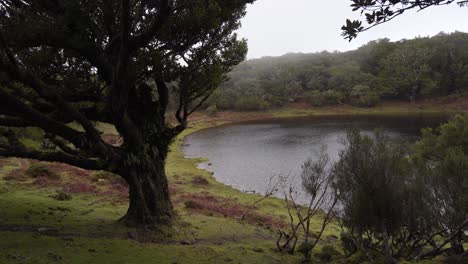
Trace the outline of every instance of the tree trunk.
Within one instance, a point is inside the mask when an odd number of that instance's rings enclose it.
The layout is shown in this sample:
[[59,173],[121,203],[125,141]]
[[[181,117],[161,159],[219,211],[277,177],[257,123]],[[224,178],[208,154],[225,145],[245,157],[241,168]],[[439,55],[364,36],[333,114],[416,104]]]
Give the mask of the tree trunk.
[[127,225],[134,227],[144,227],[149,228],[161,225],[169,224],[173,216],[173,209],[170,197],[167,178],[165,173],[164,160],[160,161],[148,162],[138,162],[139,165],[132,165],[124,168],[125,176],[130,188],[129,193],[130,204],[126,215],[123,219]]
[[382,234],[384,239],[384,245],[385,259],[385,263],[390,264],[398,264],[398,262],[393,256],[392,250],[389,243],[389,239],[387,230],[384,222],[382,222],[381,225]]

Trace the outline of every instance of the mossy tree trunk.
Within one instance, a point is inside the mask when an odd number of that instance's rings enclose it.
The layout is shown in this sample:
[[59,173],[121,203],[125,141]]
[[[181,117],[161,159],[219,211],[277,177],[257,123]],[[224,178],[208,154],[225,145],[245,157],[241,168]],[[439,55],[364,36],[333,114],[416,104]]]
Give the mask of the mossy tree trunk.
[[129,194],[130,204],[125,219],[126,224],[130,226],[153,226],[161,224],[168,224],[173,216],[173,210],[169,192],[168,185],[164,171],[158,169],[154,169],[146,171],[135,169],[130,174],[129,186],[130,188]]
[[164,155],[158,155],[150,157],[146,156],[132,156],[135,158],[128,159],[122,167],[120,173],[126,180],[129,186],[129,207],[124,218],[126,224],[133,227],[153,227],[170,223],[173,216],[173,208],[170,197],[169,186],[165,171],[165,166]]

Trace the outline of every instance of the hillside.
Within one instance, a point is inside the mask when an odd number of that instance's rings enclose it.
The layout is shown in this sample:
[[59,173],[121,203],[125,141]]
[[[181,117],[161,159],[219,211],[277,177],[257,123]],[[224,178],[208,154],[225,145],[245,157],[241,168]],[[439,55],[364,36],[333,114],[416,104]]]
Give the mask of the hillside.
[[292,102],[301,102],[314,106],[349,104],[362,107],[371,107],[377,105],[382,101],[395,100],[406,102],[427,98],[461,94],[468,90],[468,33],[457,32],[450,34],[441,33],[435,36],[392,42],[387,39],[372,41],[356,50],[345,52],[324,52],[308,54],[289,54],[279,57],[267,57],[245,61],[239,65],[229,74],[230,80],[224,83],[205,106],[223,110],[235,110],[246,111],[271,109],[280,107]]

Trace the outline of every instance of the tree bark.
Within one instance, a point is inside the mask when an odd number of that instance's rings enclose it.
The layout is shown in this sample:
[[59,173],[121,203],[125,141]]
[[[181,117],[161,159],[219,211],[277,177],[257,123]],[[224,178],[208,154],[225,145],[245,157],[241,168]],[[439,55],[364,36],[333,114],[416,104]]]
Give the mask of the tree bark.
[[153,228],[158,226],[170,224],[173,216],[173,208],[170,197],[167,178],[165,173],[164,160],[157,160],[146,164],[139,162],[140,165],[131,165],[125,167],[125,178],[129,185],[129,197],[130,201],[128,210],[126,215],[123,219],[128,226],[137,227]]
[[387,229],[384,222],[382,222],[381,225],[382,234],[384,239],[384,245],[385,259],[385,263],[390,264],[398,264],[398,262],[393,256],[392,250],[389,243],[389,239]]

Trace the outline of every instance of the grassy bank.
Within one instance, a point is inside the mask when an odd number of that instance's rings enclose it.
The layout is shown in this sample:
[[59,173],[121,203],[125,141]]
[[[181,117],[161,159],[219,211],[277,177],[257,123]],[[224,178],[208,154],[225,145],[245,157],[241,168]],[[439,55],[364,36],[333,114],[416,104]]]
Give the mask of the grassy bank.
[[[344,114],[403,114],[414,113],[457,112],[461,109],[443,108],[427,108],[413,105],[407,106],[384,105],[378,108],[368,109],[345,107],[309,109],[291,108],[261,113],[219,113],[214,117],[198,114],[194,116],[190,127],[178,137],[172,146],[167,162],[167,169],[172,197],[178,216],[172,227],[150,232],[144,232],[124,227],[117,220],[124,215],[128,203],[125,185],[117,177],[99,172],[90,172],[59,164],[43,163],[50,170],[60,175],[59,179],[52,179],[46,175],[34,179],[27,175],[27,170],[35,161],[12,159],[0,159],[0,238],[0,263],[215,263],[300,263],[300,257],[281,254],[275,251],[276,230],[286,225],[288,217],[282,201],[276,198],[268,198],[253,208],[253,204],[262,196],[246,194],[217,182],[211,173],[197,168],[197,164],[204,159],[186,159],[181,150],[184,137],[199,130],[233,122],[271,118],[311,115]],[[340,233],[340,228],[332,223],[326,231],[317,249],[332,243],[339,249],[336,238]],[[313,228],[318,231],[320,219],[314,219]],[[64,192],[72,196],[62,199],[57,195]],[[239,220],[246,211],[250,212],[244,221]],[[112,129],[105,128],[108,137],[112,137]]]

